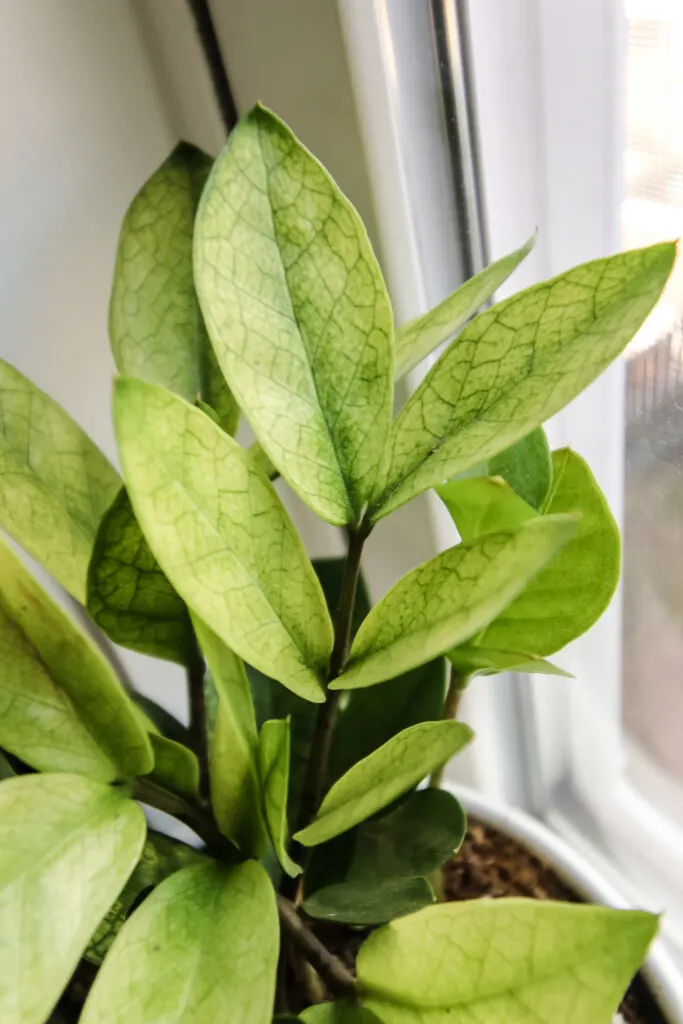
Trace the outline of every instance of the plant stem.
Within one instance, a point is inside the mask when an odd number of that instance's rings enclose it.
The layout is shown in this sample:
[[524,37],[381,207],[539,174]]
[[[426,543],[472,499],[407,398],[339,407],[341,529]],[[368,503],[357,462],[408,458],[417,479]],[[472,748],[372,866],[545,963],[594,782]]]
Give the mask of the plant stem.
[[336,996],[355,996],[357,992],[356,980],[340,959],[330,953],[309,928],[302,921],[292,903],[278,893],[277,898],[278,911],[282,927],[323,980],[332,994]]
[[[470,678],[468,674],[458,673],[449,661],[449,683],[443,708],[442,719],[447,720],[455,719],[458,713],[462,696],[468,684]],[[446,763],[433,771],[428,785],[432,788],[441,788]]]
[[195,638],[188,662],[186,673],[188,692],[189,714],[189,736],[191,746],[198,758],[200,774],[200,793],[203,799],[207,800],[209,796],[209,758],[207,724],[204,685],[205,661]]
[[[319,711],[304,783],[298,825],[298,829],[303,828],[313,820],[318,808],[326,778],[328,761],[341,692],[328,690],[326,700]],[[342,581],[336,619],[334,644],[330,662],[328,684],[342,672],[348,656],[363,546],[370,530],[362,524],[357,531],[349,532],[349,543]]]
[[230,841],[219,832],[210,812],[198,803],[193,803],[184,797],[174,793],[148,778],[141,777],[135,780],[133,788],[133,798],[177,818],[189,827],[206,843],[208,850],[222,860],[231,863],[237,862],[240,858],[237,850]]

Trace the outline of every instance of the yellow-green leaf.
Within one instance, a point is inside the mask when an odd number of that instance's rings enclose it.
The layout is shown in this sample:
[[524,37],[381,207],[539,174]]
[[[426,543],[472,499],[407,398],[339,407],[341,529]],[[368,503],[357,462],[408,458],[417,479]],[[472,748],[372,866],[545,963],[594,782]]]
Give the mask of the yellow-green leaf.
[[523,246],[490,265],[466,282],[429,312],[405,324],[396,332],[395,359],[396,378],[401,377],[417,365],[440,344],[455,335],[504,282],[532,249],[536,239],[535,234]]
[[162,1024],[215,1024],[219,1021],[243,1024],[271,1024],[279,941],[278,921],[273,887],[262,867],[254,861],[230,869],[214,864],[187,867],[163,881],[125,923],[97,975],[81,1017],[81,1024]]
[[99,523],[120,487],[120,479],[104,455],[59,405],[7,363],[0,359],[0,525],[28,552],[37,560],[79,601],[85,603],[87,570]]
[[134,199],[125,216],[119,240],[109,318],[111,344],[117,367],[121,373],[143,379],[174,391],[192,403],[199,396],[214,410],[222,427],[232,434],[237,426],[239,410],[227,387],[215,360],[200,313],[193,282],[192,245],[195,216],[201,194],[212,165],[212,158],[191,145],[181,142],[148,180]]
[[380,810],[416,784],[433,770],[448,761],[471,740],[473,734],[469,727],[459,721],[421,722],[402,731],[354,766],[334,784],[324,798],[314,822],[293,837],[306,846],[318,845],[351,828]]
[[258,105],[236,125],[209,179],[198,213],[195,237],[195,279],[205,321],[220,364],[269,459],[298,494],[322,519],[341,525],[356,521],[382,481],[393,402],[393,333],[391,309],[382,277],[361,219],[321,165],[274,114]]
[[466,644],[447,652],[448,659],[461,677],[493,675],[506,672],[553,675],[571,678],[571,674],[540,657],[522,651],[498,650],[473,644]]
[[517,494],[534,509],[540,510],[548,495],[552,481],[552,465],[550,448],[546,434],[542,427],[537,427],[510,447],[495,455],[488,462],[488,475],[502,477]]
[[322,680],[332,647],[332,627],[322,591],[300,540],[274,488],[242,448],[203,413],[172,393],[139,380],[118,379],[115,391],[115,418],[120,452],[130,499],[147,541],[168,579],[193,611],[239,656],[309,700],[323,701]]
[[140,856],[145,837],[145,816],[123,790],[112,788],[77,775],[26,775],[0,782],[0,1011],[2,1024],[44,1024],[99,923],[123,887]]
[[558,411],[593,381],[625,347],[652,309],[664,287],[676,256],[676,244],[666,243],[588,263],[505,300],[476,317],[442,355],[398,415],[392,431],[390,470],[385,493],[374,502],[373,518],[377,520],[416,495],[509,447]]
[[150,772],[153,762],[152,748],[135,708],[105,657],[64,611],[47,595],[9,546],[0,539],[0,745],[40,771],[78,772],[103,781]]
[[463,541],[468,542],[486,534],[518,526],[537,517],[535,512],[501,477],[478,477],[455,480],[439,486],[435,490],[448,509]]
[[271,840],[280,864],[284,871],[291,877],[297,877],[301,872],[301,868],[292,860],[287,851],[289,835],[287,816],[290,758],[290,726],[289,719],[265,721],[261,729],[259,747],[259,764],[265,811]]
[[198,797],[200,770],[196,755],[185,745],[155,732],[150,732],[150,740],[154,754],[154,766],[149,777],[171,791],[190,797]]
[[610,1024],[623,993],[640,964],[657,929],[657,917],[640,911],[618,911],[603,907],[511,898],[441,904],[397,920],[374,932],[362,946],[356,963],[365,1006],[387,1024],[551,1024],[561,1020],[591,1024]]
[[576,532],[577,520],[569,515],[536,518],[518,527],[489,534],[447,550],[404,576],[370,612],[354,640],[347,669],[330,687],[334,689],[348,689],[373,685],[395,676],[431,659],[474,636],[498,615]]
[[213,810],[220,829],[247,856],[263,856],[267,843],[267,830],[261,809],[262,798],[258,759],[259,743],[252,697],[243,662],[198,617],[193,617],[197,637],[208,664],[213,682],[219,698],[214,730],[210,746],[210,779]]

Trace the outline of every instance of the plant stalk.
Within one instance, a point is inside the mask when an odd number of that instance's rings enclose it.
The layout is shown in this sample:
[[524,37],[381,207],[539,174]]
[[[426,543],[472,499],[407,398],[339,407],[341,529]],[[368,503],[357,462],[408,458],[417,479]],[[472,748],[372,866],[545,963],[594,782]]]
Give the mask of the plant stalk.
[[331,994],[341,997],[355,997],[357,993],[357,985],[356,980],[340,959],[330,953],[315,935],[302,921],[292,903],[282,895],[277,894],[277,905],[281,926],[325,983]]
[[206,707],[204,686],[205,664],[201,651],[195,637],[186,670],[189,710],[189,734],[190,744],[198,759],[199,765],[199,779],[200,793],[203,800],[208,800],[210,794],[209,785],[209,756]]
[[[449,661],[449,683],[443,708],[442,717],[445,720],[455,719],[458,714],[462,696],[468,684],[470,675],[457,672]],[[429,784],[430,788],[441,788],[446,763],[435,769],[430,777]]]
[[236,863],[241,859],[236,848],[218,829],[210,812],[201,805],[190,801],[184,797],[174,793],[148,778],[142,777],[135,780],[132,794],[134,799],[171,815],[191,828],[206,844],[208,851],[220,859],[229,863]]

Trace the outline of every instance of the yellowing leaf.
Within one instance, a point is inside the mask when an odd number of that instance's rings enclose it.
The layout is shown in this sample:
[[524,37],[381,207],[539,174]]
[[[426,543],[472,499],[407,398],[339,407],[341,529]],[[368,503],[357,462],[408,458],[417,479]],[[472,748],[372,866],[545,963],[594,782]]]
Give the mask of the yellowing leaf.
[[242,1024],[271,1024],[279,941],[278,923],[274,890],[264,870],[254,861],[229,869],[213,863],[185,868],[163,881],[124,924],[95,980],[81,1017],[81,1024],[129,1024],[155,1021],[171,1024],[216,1024],[220,1020]]
[[419,723],[404,730],[354,766],[336,782],[325,796],[313,823],[297,833],[294,838],[306,846],[318,845],[351,828],[380,810],[420,781],[434,769],[445,763],[470,741],[473,735],[469,727],[459,721],[444,721]]
[[588,263],[511,297],[476,317],[447,349],[400,412],[392,431],[392,452],[387,486],[383,495],[374,502],[373,519],[379,519],[418,494],[509,447],[562,408],[601,373],[633,337],[661,294],[675,259],[676,245],[666,243]]
[[0,745],[40,771],[75,771],[103,781],[150,772],[153,762],[151,745],[134,707],[106,659],[90,639],[44,591],[11,549],[0,541]]
[[497,616],[576,532],[577,521],[568,515],[539,518],[515,528],[485,535],[467,544],[456,545],[405,575],[370,612],[353,641],[348,668],[330,687],[334,689],[348,689],[373,685],[410,669],[469,639]]
[[284,871],[291,877],[297,877],[301,872],[301,868],[292,859],[286,850],[289,837],[287,816],[290,758],[290,724],[288,719],[265,721],[261,729],[259,748],[259,761],[261,781],[266,814],[270,835],[278,860]]
[[44,1024],[96,928],[123,887],[140,856],[145,836],[144,813],[121,791],[76,775],[24,775],[0,783],[0,1006],[0,1021],[15,1024]]
[[197,637],[208,664],[213,682],[219,698],[214,731],[210,746],[210,778],[212,805],[220,830],[247,856],[263,856],[267,843],[267,832],[261,809],[262,797],[258,758],[259,745],[253,703],[244,664],[198,617],[193,618]]
[[481,272],[471,278],[430,311],[402,326],[396,333],[395,364],[397,379],[415,367],[440,344],[455,335],[510,275],[532,249],[536,239],[535,234],[522,247],[488,266]]
[[638,911],[618,911],[602,907],[508,898],[496,900],[477,900],[431,906],[376,930],[360,949],[357,966],[364,1004],[386,1024],[546,1024],[557,1024],[559,1013],[564,1021],[610,1024],[623,992],[642,961],[657,928],[657,917]]
[[211,158],[188,143],[181,143],[147,181],[133,201],[125,216],[119,241],[109,319],[112,349],[119,372],[171,389],[192,403],[199,396],[214,409],[222,427],[231,434],[236,430],[239,411],[216,364],[198,306],[193,280],[192,245],[195,215],[201,194],[212,165]]
[[113,500],[120,486],[119,476],[102,453],[59,405],[8,364],[0,359],[0,525],[28,552],[37,560],[79,601],[85,602],[88,565],[100,520]]
[[577,532],[574,537],[558,555],[491,624],[476,641],[485,647],[530,651],[539,656],[550,655],[579,636],[594,624],[609,604],[618,583],[620,570],[620,542],[619,531],[606,501],[585,461],[569,448],[553,452],[553,485],[543,509],[544,516],[571,512],[580,514]]
[[273,487],[240,446],[200,411],[171,393],[141,381],[119,379],[115,394],[115,417],[120,451],[129,494],[138,520],[155,557],[173,586],[194,612],[238,655],[310,701],[323,700],[322,680],[332,647],[332,627],[322,591],[300,540]]
[[193,636],[187,608],[162,571],[144,538],[136,519],[127,492],[122,489],[101,521],[88,571],[87,609],[93,620],[116,643],[143,654],[167,659],[186,665],[191,651]]
[[393,399],[393,334],[391,309],[379,268],[360,218],[325,170],[274,114],[258,105],[237,124],[212,172],[198,212],[195,239],[195,279],[204,317],[218,360],[269,459],[298,494],[322,518],[339,525],[356,521],[383,478]]

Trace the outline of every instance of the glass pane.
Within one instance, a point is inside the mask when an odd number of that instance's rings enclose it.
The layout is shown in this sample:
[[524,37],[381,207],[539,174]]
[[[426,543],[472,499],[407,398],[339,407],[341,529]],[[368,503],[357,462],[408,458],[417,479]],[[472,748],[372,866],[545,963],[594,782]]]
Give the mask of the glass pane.
[[[680,260],[662,301],[627,351],[627,410],[624,553],[623,712],[632,749],[631,768],[660,806],[674,801],[675,782],[683,783],[683,577],[683,264]],[[625,188],[622,216],[624,248],[683,236],[683,4],[678,0],[629,0],[626,5],[628,21]]]

